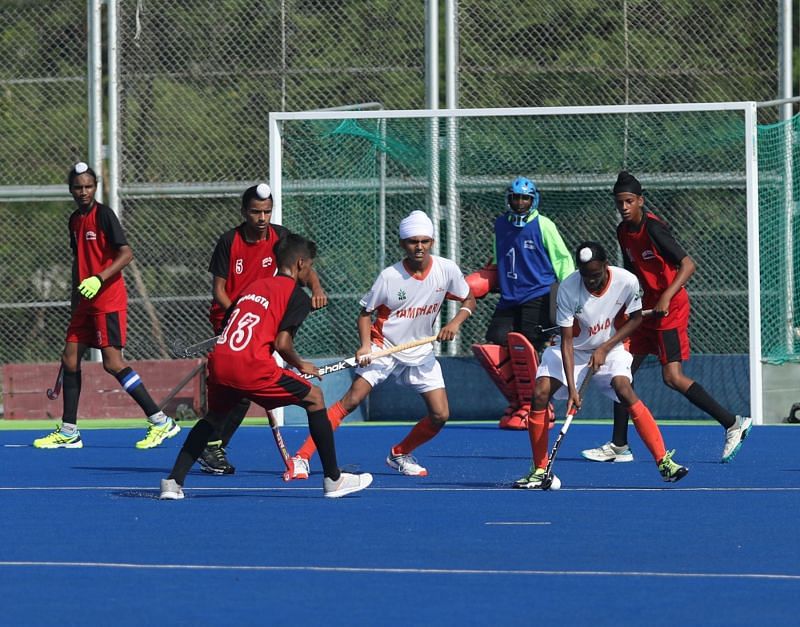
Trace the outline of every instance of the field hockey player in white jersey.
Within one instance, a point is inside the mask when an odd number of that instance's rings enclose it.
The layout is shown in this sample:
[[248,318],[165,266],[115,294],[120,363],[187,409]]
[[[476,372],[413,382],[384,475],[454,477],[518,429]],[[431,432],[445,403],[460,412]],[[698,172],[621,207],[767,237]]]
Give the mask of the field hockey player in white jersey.
[[[361,365],[350,388],[338,402],[328,408],[328,418],[334,428],[367,397],[375,386],[392,376],[401,383],[420,393],[427,407],[427,415],[419,420],[403,440],[391,448],[386,463],[403,475],[427,476],[427,469],[420,465],[412,454],[414,450],[437,435],[449,417],[449,406],[441,368],[430,343],[370,361],[369,353],[431,336],[445,296],[461,301],[462,305],[454,317],[441,328],[437,336],[438,341],[453,340],[462,324],[475,310],[476,302],[461,271],[453,261],[432,254],[434,229],[430,219],[423,211],[414,211],[401,221],[399,228],[400,246],[405,253],[404,259],[382,271],[367,294],[360,301],[361,309],[357,322],[360,344],[355,356]],[[293,467],[285,476],[285,480],[309,478],[309,461],[315,451],[313,442],[309,437],[293,458]]]
[[545,478],[548,459],[548,431],[545,419],[547,405],[552,397],[567,399],[567,411],[582,404],[575,382],[582,381],[590,370],[594,373],[590,384],[628,409],[638,433],[651,453],[665,482],[677,481],[688,473],[688,469],[671,460],[675,451],[667,452],[659,429],[651,413],[633,390],[631,369],[632,357],[623,343],[642,322],[640,287],[637,277],[625,269],[609,265],[606,251],[597,242],[584,242],[578,246],[576,253],[577,270],[561,283],[558,290],[556,321],[560,328],[560,341],[545,350],[538,369],[531,414],[528,424],[533,460],[529,473],[514,483],[515,488],[541,488]]

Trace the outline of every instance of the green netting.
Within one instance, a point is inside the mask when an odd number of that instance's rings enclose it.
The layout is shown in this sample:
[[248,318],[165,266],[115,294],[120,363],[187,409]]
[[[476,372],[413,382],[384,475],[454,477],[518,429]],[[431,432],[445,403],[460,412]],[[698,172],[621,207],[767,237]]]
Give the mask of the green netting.
[[798,279],[800,275],[800,235],[796,218],[800,187],[800,174],[797,169],[800,164],[800,146],[798,142],[798,129],[800,117],[796,116],[789,121],[758,127],[759,202],[760,224],[762,354],[765,361],[776,364],[800,360],[800,345],[798,321]]
[[[355,321],[358,297],[368,288],[382,266],[401,258],[396,236],[399,220],[412,209],[430,210],[430,185],[439,184],[441,216],[439,254],[447,253],[449,236],[458,238],[453,256],[466,273],[481,266],[492,253],[492,219],[504,210],[504,188],[518,174],[534,179],[542,191],[541,211],[554,220],[570,248],[585,239],[596,239],[618,256],[614,228],[619,220],[609,193],[619,169],[628,168],[645,183],[648,205],[674,228],[679,240],[696,261],[699,268],[689,285],[693,309],[691,328],[692,349],[694,353],[745,354],[748,350],[747,220],[746,202],[744,112],[738,110],[667,113],[514,116],[458,118],[454,125],[456,142],[447,137],[448,121],[414,118],[283,121],[283,217],[287,225],[316,239],[321,249],[320,270],[332,298],[328,310],[310,317],[301,341],[306,352],[351,352],[356,343]],[[488,296],[464,328],[457,353],[469,355],[469,344],[482,339],[497,296]],[[432,171],[429,145],[439,145],[439,169]],[[446,186],[454,179],[457,202],[447,204]],[[457,145],[457,166],[450,165],[448,146]],[[381,214],[385,223],[385,246],[381,246]],[[431,131],[439,136],[437,142],[430,142]]]

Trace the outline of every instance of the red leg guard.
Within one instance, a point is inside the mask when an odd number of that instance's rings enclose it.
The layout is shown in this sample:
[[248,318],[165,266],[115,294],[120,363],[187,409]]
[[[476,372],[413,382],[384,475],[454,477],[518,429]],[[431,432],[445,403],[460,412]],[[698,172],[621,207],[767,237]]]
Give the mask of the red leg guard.
[[510,332],[508,336],[508,349],[516,386],[517,398],[520,405],[527,404],[529,408],[534,393],[536,373],[538,366],[538,358],[535,348],[525,336],[516,332]]
[[[519,408],[518,397],[513,371],[509,357],[508,351],[505,347],[494,344],[473,344],[472,349],[478,362],[484,369],[506,399],[510,403],[500,420],[500,428],[510,428],[506,426],[513,415]],[[525,427],[512,427],[516,429]]]

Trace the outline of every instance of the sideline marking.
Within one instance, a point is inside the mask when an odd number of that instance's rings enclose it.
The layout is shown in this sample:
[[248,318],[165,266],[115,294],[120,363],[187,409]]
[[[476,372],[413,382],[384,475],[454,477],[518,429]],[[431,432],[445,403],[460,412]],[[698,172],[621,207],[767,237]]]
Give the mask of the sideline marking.
[[399,574],[490,575],[531,575],[535,576],[550,575],[597,577],[638,577],[671,578],[755,579],[800,581],[800,575],[773,573],[714,573],[692,572],[611,571],[589,570],[471,569],[355,567],[341,566],[290,566],[242,565],[173,564],[119,563],[107,562],[0,561],[0,567],[62,567],[161,570],[233,571],[280,572],[314,572]]
[[549,525],[552,523],[548,521],[535,522],[537,521],[497,521],[495,522],[485,522],[484,525],[501,526],[515,526],[538,525]]
[[25,447],[26,448],[31,446],[33,445],[27,444],[4,444],[3,446],[6,448],[21,448]]
[[[800,491],[800,486],[774,487],[666,487],[603,487],[561,488],[558,492],[796,492]],[[490,487],[392,487],[388,486],[378,487],[370,486],[366,491],[407,492],[487,492],[501,491],[519,494],[534,492],[545,492],[540,490],[523,490],[513,489],[509,484]],[[122,491],[149,491],[156,492],[160,489],[156,484],[146,486],[0,486],[0,491]],[[184,487],[185,492],[271,492],[294,491],[321,491],[320,487],[296,487],[280,486],[266,487],[262,486],[244,487],[239,486],[223,487],[199,487]]]

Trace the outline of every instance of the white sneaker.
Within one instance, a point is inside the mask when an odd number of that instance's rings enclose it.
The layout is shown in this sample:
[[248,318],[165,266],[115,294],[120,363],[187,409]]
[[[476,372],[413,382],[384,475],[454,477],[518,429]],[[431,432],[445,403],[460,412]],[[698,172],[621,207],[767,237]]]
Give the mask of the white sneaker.
[[341,472],[338,480],[333,480],[325,476],[323,482],[324,498],[338,498],[367,488],[372,482],[374,477],[369,473],[363,473],[357,474]]
[[184,498],[184,494],[181,485],[177,483],[174,479],[161,479],[161,485],[160,500],[179,500]]
[[428,472],[425,468],[419,465],[415,457],[409,454],[393,455],[390,450],[390,454],[386,459],[387,465],[399,471],[401,474],[411,476],[427,476]]
[[752,419],[749,417],[745,417],[737,415],[735,424],[726,430],[726,436],[721,463],[730,463],[739,451],[752,426]]
[[290,481],[294,479],[298,479],[303,480],[308,479],[310,472],[309,461],[299,456],[295,456],[291,458],[291,468],[284,472],[283,477],[284,481]]
[[597,448],[582,450],[582,456],[588,460],[600,462],[632,462],[634,458],[631,450],[628,444],[618,447],[610,441]]

